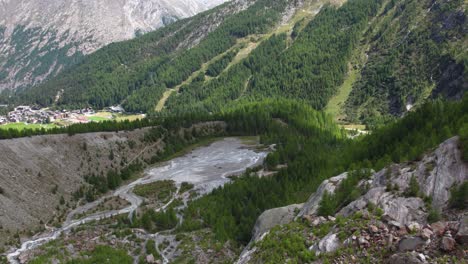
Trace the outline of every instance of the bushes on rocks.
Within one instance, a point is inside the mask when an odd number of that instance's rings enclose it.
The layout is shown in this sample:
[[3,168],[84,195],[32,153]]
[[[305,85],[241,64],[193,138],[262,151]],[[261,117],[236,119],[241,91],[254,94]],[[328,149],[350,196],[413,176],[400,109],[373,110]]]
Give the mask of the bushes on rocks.
[[468,208],[468,181],[465,181],[464,183],[457,187],[456,186],[452,189],[450,198],[449,203],[452,208],[463,209],[464,209]]
[[461,127],[459,132],[460,138],[460,144],[462,152],[462,157],[467,163],[468,161],[468,124],[465,124],[465,125]]
[[427,221],[430,223],[434,223],[440,220],[441,218],[439,211],[437,209],[431,208],[428,214]]
[[371,171],[368,169],[356,169],[358,170],[351,171],[346,179],[343,180],[340,185],[337,189],[334,194],[332,194],[325,192],[320,203],[318,211],[318,215],[325,216],[333,215],[340,209],[355,200],[363,194],[363,188],[359,188],[358,185],[361,181],[361,180],[366,179],[371,175]]
[[409,185],[404,194],[407,197],[418,197],[420,193],[420,188],[417,180],[415,176],[413,175],[410,180],[410,181]]

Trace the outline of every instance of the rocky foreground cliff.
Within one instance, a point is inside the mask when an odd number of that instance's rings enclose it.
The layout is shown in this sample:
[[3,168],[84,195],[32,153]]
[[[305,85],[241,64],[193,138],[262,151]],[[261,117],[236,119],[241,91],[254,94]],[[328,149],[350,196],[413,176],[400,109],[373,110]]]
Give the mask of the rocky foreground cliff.
[[[445,141],[433,152],[424,156],[421,160],[402,164],[395,164],[378,172],[373,172],[367,179],[361,180],[357,188],[365,190],[364,194],[342,208],[334,215],[321,215],[320,210],[324,196],[335,193],[342,182],[349,177],[349,173],[344,173],[323,182],[318,189],[305,204],[272,209],[263,213],[259,218],[253,232],[253,239],[241,256],[237,263],[262,263],[267,260],[295,260],[305,264],[313,260],[317,263],[361,263],[365,261],[372,263],[461,263],[467,262],[468,228],[468,217],[464,190],[468,180],[468,165],[461,157],[457,137]],[[453,206],[457,199],[460,204]]]

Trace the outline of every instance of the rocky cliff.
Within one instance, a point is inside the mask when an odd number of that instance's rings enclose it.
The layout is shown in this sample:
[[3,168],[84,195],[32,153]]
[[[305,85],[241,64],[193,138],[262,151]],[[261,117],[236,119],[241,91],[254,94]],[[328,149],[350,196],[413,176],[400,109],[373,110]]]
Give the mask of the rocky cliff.
[[[259,218],[254,229],[253,240],[241,255],[238,263],[261,263],[270,250],[273,243],[299,237],[304,238],[304,243],[308,246],[306,254],[312,253],[315,257],[322,256],[337,263],[349,262],[358,263],[360,258],[365,257],[372,262],[399,263],[437,263],[443,260],[454,263],[467,257],[465,253],[468,235],[466,228],[468,224],[468,215],[465,209],[453,209],[449,205],[452,190],[468,181],[468,164],[462,160],[458,143],[459,139],[455,137],[444,142],[435,150],[418,161],[402,164],[395,164],[372,174],[370,178],[360,182],[358,187],[366,190],[364,194],[344,207],[332,216],[318,216],[318,210],[325,192],[334,193],[342,181],[348,177],[348,172],[323,182],[317,190],[303,206],[294,205],[284,208],[272,209],[263,213]],[[417,195],[408,192],[412,184],[418,191]],[[268,217],[272,221],[264,222],[264,217]],[[291,215],[291,210],[296,210],[296,216]],[[434,216],[436,210],[440,215]]]
[[53,76],[71,64],[78,62],[82,56],[90,53],[110,43],[132,38],[136,35],[156,29],[178,19],[188,17],[209,9],[226,1],[226,0],[102,0],[95,1],[71,0],[62,1],[56,0],[38,1],[34,0],[0,0],[0,91],[4,89],[14,89],[39,83],[49,76]]

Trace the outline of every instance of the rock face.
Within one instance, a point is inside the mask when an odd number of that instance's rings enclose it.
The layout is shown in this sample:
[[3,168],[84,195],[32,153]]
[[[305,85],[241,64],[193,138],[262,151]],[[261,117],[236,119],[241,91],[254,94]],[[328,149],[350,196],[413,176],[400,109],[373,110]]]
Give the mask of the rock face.
[[227,0],[97,0],[93,1],[77,0],[0,0],[0,91],[4,89],[13,89],[31,84],[37,84],[49,76],[53,76],[70,64],[76,63],[82,55],[86,55],[107,44],[132,38],[139,33],[154,30],[180,18],[188,17],[209,9]]
[[295,204],[284,207],[268,210],[261,214],[257,220],[253,230],[253,240],[257,241],[261,236],[272,228],[278,225],[290,223],[296,215],[298,210],[302,208],[303,204]]
[[[458,217],[456,221],[438,222],[427,226],[427,208],[424,202],[420,197],[424,195],[432,198],[432,207],[442,211],[447,208],[451,188],[468,180],[468,165],[462,161],[458,143],[458,136],[444,142],[433,152],[424,156],[422,160],[412,163],[396,164],[375,173],[367,180],[360,181],[359,186],[369,186],[366,193],[340,210],[336,215],[343,216],[347,219],[353,219],[356,212],[361,212],[362,218],[370,219],[370,208],[380,208],[382,212],[379,216],[379,220],[373,220],[364,230],[360,230],[360,234],[346,238],[342,244],[338,238],[337,234],[344,231],[336,225],[332,225],[332,229],[325,237],[318,239],[312,235],[308,235],[308,239],[314,239],[309,249],[318,254],[335,251],[343,246],[354,246],[364,249],[374,246],[388,248],[395,252],[386,263],[428,263],[424,252],[431,251],[451,252],[458,249],[457,243],[465,246],[468,242],[468,216]],[[253,242],[261,240],[274,225],[290,223],[293,219],[305,221],[311,229],[319,228],[325,223],[335,222],[338,218],[317,216],[317,212],[324,192],[334,193],[341,182],[348,176],[347,172],[324,181],[304,204],[296,217],[290,214],[301,205],[269,210],[260,216],[255,227]],[[405,194],[413,177],[419,186],[420,195],[416,198]],[[255,254],[257,248],[248,246],[244,251],[238,263],[248,263],[251,256]],[[266,218],[272,217],[271,222]]]
[[330,193],[334,193],[336,189],[343,180],[347,177],[348,173],[343,173],[343,174],[336,176],[324,181],[319,187],[316,192],[312,194],[299,213],[297,217],[301,217],[307,215],[312,215],[316,213],[319,207],[320,202],[324,193],[326,192]]
[[[342,209],[338,214],[348,216],[359,210],[366,208],[369,203],[373,203],[384,210],[384,214],[403,224],[407,224],[413,222],[425,223],[427,214],[423,200],[418,197],[403,197],[403,193],[409,186],[411,178],[415,177],[418,183],[420,191],[423,195],[432,198],[432,207],[441,209],[446,207],[450,196],[450,189],[455,185],[468,180],[468,166],[461,159],[461,154],[458,148],[458,137],[454,137],[444,142],[432,153],[424,157],[421,161],[414,164],[396,164],[375,173],[370,181],[371,189],[363,196]],[[398,192],[391,192],[386,189],[388,185],[393,186],[397,186]]]
[[237,264],[241,264],[248,263],[252,254],[256,251],[255,247],[251,248],[254,242],[262,240],[264,236],[268,234],[269,230],[278,225],[287,224],[292,222],[297,213],[303,206],[303,204],[294,204],[284,207],[271,209],[264,212],[259,216],[254,227],[253,231],[253,235],[251,240],[248,246],[244,249],[236,263]]
[[400,197],[392,194],[385,191],[385,187],[377,187],[368,191],[368,193],[350,204],[341,210],[338,215],[349,216],[358,211],[365,209],[369,203],[373,203],[383,209],[386,215],[390,216],[399,223],[404,224],[416,221],[416,222],[425,221],[426,215],[424,203],[422,199],[413,197],[409,198]]

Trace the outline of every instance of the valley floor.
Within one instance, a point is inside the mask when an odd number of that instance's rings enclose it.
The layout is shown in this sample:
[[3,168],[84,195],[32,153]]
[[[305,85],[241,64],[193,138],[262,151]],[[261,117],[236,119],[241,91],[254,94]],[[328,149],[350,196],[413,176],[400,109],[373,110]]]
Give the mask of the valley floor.
[[[175,235],[159,232],[154,234],[138,229],[128,229],[129,235],[117,240],[114,233],[120,230],[110,228],[108,224],[120,216],[132,219],[133,214],[138,214],[140,207],[147,207],[151,200],[137,195],[136,187],[148,186],[154,183],[163,182],[169,182],[175,186],[163,202],[152,204],[151,210],[157,212],[165,210],[170,206],[180,210],[184,208],[189,200],[209,192],[231,180],[227,177],[241,173],[247,168],[259,165],[267,155],[266,151],[254,147],[258,144],[258,138],[225,138],[205,146],[197,148],[192,151],[158,166],[146,170],[143,177],[124,186],[94,202],[81,206],[69,213],[67,219],[59,229],[51,229],[22,244],[21,248],[11,251],[8,255],[9,263],[23,263],[38,258],[38,263],[45,263],[54,259],[63,260],[77,258],[82,250],[89,249],[86,240],[91,239],[93,248],[102,245],[122,245],[128,243],[135,234],[146,243],[150,240],[155,242],[157,254],[166,264],[169,258],[173,259],[181,256],[185,252],[176,248],[180,243],[175,240]],[[120,202],[113,203],[107,208],[101,205],[107,203],[112,199],[126,200],[127,207],[122,207]],[[47,249],[51,249],[51,244],[54,250],[59,250],[50,259],[46,259],[43,254],[50,255]],[[67,248],[75,248],[72,253],[70,250],[61,251],[60,244],[64,245],[63,242],[68,242]],[[144,255],[129,251],[130,255],[137,259]],[[133,244],[132,250],[137,251],[138,245]],[[100,236],[89,237],[100,232]],[[163,247],[163,243],[170,243]],[[110,232],[105,235],[101,232]]]

